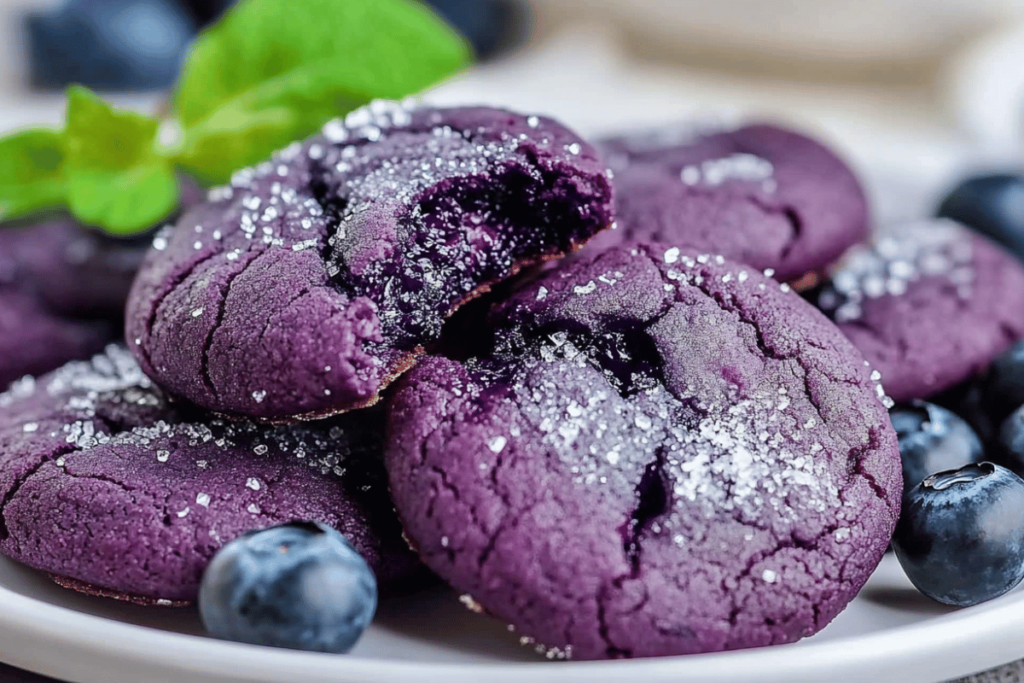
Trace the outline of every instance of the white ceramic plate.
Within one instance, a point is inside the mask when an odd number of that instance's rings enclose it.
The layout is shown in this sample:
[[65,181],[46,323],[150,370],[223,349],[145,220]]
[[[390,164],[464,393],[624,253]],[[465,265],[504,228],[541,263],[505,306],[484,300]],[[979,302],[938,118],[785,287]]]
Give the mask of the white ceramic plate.
[[350,656],[321,655],[239,645],[205,638],[193,609],[145,608],[82,596],[58,588],[41,574],[0,558],[0,659],[19,667],[78,683],[406,683],[551,683],[628,681],[632,683],[714,683],[756,681],[760,683],[867,682],[931,683],[989,668],[1024,656],[1024,591],[1018,591],[981,606],[952,612],[925,599],[910,586],[892,556],[888,556],[859,597],[823,632],[798,644],[721,654],[611,662],[547,662],[522,646],[503,624],[464,609],[455,595],[443,588],[385,601],[372,628]]

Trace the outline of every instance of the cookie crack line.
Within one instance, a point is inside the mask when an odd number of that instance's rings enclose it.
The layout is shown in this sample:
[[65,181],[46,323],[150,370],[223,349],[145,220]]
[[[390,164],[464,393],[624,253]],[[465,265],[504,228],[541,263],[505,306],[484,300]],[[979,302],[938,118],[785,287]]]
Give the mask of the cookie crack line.
[[667,513],[671,507],[671,486],[668,485],[666,472],[667,458],[664,448],[657,448],[655,455],[655,460],[647,465],[636,489],[636,503],[627,520],[625,528],[620,532],[623,536],[623,548],[627,561],[631,567],[630,578],[635,578],[640,574],[642,549],[642,536],[652,523]]
[[[790,355],[782,354],[765,340],[763,330],[750,316],[746,310],[735,302],[732,295],[727,298],[724,292],[711,292],[697,284],[690,284],[713,300],[725,309],[736,314],[740,322],[752,330],[758,350],[767,358],[783,362],[790,361],[796,363],[803,372],[799,378],[804,387],[804,393],[810,406],[814,410],[820,424],[827,425],[828,421],[824,417],[810,385],[810,375],[812,370],[821,373],[833,381],[838,380],[829,370],[809,361],[800,352]],[[661,261],[648,252],[647,256],[652,262],[666,284],[670,284],[661,268]],[[847,445],[847,458],[851,457],[860,447]],[[871,444],[876,443],[872,428]],[[863,380],[853,384],[863,385]],[[884,407],[880,400],[878,405]],[[812,344],[816,348],[821,348]]]
[[804,231],[804,225],[797,209],[789,203],[775,204],[765,201],[763,197],[756,194],[747,195],[752,203],[761,210],[770,215],[781,216],[790,225],[790,235],[779,253],[779,264],[785,264],[793,250],[797,246]]
[[877,448],[879,439],[878,427],[872,427],[869,431],[869,443],[851,449],[848,455],[852,462],[856,463],[855,472],[866,480],[875,495],[897,514],[899,512],[900,502],[900,496],[893,496],[894,501],[887,496],[884,488],[876,480],[873,474],[866,470],[863,462],[866,454]]
[[6,517],[6,508],[17,495],[24,484],[29,479],[46,465],[68,454],[75,452],[75,448],[69,445],[61,445],[52,453],[45,456],[28,470],[16,478],[0,501],[0,540],[6,540],[10,538]]
[[[792,361],[799,365],[802,371],[801,379],[809,403],[815,411],[821,424],[827,424],[813,395],[809,382],[810,369],[819,370],[831,379],[835,379],[826,370],[815,367],[809,368],[801,353],[787,355],[780,353],[765,341],[763,330],[747,313],[742,306],[738,306],[731,295],[728,300],[723,292],[712,292],[696,284],[689,284],[693,287],[716,302],[725,310],[736,314],[740,322],[750,328],[754,335],[755,342],[759,351],[766,357],[778,361]],[[667,278],[662,268],[663,263],[648,252],[646,255],[660,275],[665,285],[676,285],[671,280]],[[661,316],[664,317],[673,303],[685,303],[678,300],[678,291],[676,298],[670,300]]]
[[204,340],[201,352],[201,376],[204,384],[214,396],[215,400],[219,400],[219,392],[211,377],[209,367],[209,356],[215,335],[222,325],[226,310],[228,297],[230,296],[232,286],[236,279],[245,273],[251,264],[266,251],[264,248],[250,251],[251,257],[247,259],[237,271],[231,274],[225,283],[222,295],[218,298],[216,316]]
[[[769,560],[785,550],[799,549],[819,551],[821,540],[837,532],[842,526],[834,523],[828,525],[810,541],[800,541],[794,536],[784,540],[776,539],[774,548],[769,551],[753,555],[747,560],[746,565],[740,573],[733,576],[726,576],[722,578],[721,589],[727,594],[732,595],[732,604],[728,617],[729,626],[734,629],[740,616],[744,611],[742,605],[738,603],[735,591],[730,591],[725,584],[731,580],[738,582],[751,576],[755,567]],[[809,567],[801,555],[793,555],[792,559],[802,565],[808,576],[813,575]],[[835,576],[832,580],[844,585],[850,582],[842,577],[842,571],[839,576]],[[820,615],[815,604],[815,625],[819,627]],[[810,596],[798,591],[792,591],[806,598]],[[814,600],[808,600],[813,604]]]
[[[631,658],[632,651],[618,646],[611,640],[610,627],[607,616],[608,603],[611,599],[609,593],[608,584],[603,584],[600,589],[596,598],[598,625],[598,635],[605,644],[606,648],[605,653],[609,659]],[[611,582],[613,586],[629,575],[621,575]]]
[[[143,331],[147,336],[151,337],[159,311],[169,296],[202,265],[215,257],[216,253],[209,253],[196,261],[180,273],[162,283],[161,292],[149,304],[149,309]],[[150,354],[147,349],[148,344],[135,344],[134,347],[137,352],[141,353],[145,362],[148,366],[153,367]]]

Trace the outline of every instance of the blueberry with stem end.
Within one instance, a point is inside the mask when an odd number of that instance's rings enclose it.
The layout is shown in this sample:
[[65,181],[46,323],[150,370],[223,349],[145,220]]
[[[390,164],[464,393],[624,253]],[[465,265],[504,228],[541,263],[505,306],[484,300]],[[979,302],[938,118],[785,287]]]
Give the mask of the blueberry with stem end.
[[215,637],[254,644],[331,653],[346,653],[354,646],[372,620],[377,604],[377,586],[375,577],[365,561],[337,531],[325,525],[311,522],[293,522],[263,530],[248,532],[220,550],[207,567],[200,586],[198,603],[201,619],[208,632]]
[[1024,576],[1024,481],[1006,468],[986,462],[931,475],[904,495],[903,508],[892,542],[896,555],[908,577],[921,593],[941,603],[957,606],[970,606],[998,597],[1016,586]]
[[901,456],[905,492],[930,475],[942,471],[954,469],[983,460],[983,448],[980,439],[965,421],[947,409],[916,399],[910,403],[897,406],[890,411],[890,418],[898,437]]

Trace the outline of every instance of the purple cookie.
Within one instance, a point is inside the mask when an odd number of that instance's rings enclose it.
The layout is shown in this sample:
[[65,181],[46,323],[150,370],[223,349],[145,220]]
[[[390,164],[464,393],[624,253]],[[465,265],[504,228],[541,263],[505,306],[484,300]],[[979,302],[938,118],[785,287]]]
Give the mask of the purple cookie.
[[396,508],[423,561],[484,610],[506,621],[550,658],[592,659],[696,653],[790,642],[820,630],[853,598],[882,557],[897,517],[901,491],[899,455],[894,432],[861,355],[814,307],[752,269],[692,251],[653,245],[616,248],[554,271],[497,309],[499,349],[493,356],[464,364],[440,358],[427,359],[402,380],[390,411],[391,434],[385,457]]
[[19,377],[47,372],[71,359],[86,358],[100,350],[117,337],[118,330],[115,324],[100,320],[87,320],[66,318],[47,309],[35,296],[20,291],[10,291],[0,284],[0,387],[4,387]]
[[762,270],[772,268],[777,279],[786,281],[823,267],[867,235],[867,208],[864,193],[850,169],[826,147],[801,134],[771,125],[748,125],[735,129],[710,132],[683,128],[608,140],[600,146],[613,172],[618,206],[617,229],[605,232],[590,243],[585,253],[594,254],[610,246],[635,241],[661,241],[715,253]]
[[405,544],[389,497],[381,460],[383,415],[376,409],[315,424],[272,428],[209,419],[193,407],[173,407],[143,373],[124,347],[112,346],[89,362],[74,362],[37,380],[21,380],[0,396],[0,552],[16,560],[67,579],[65,585],[86,586],[90,592],[153,601],[192,601],[207,562],[220,547],[246,531],[297,519],[320,521],[338,528],[365,557],[384,585],[410,576],[419,565]]
[[[83,227],[67,217],[58,217],[34,224],[0,226],[0,388],[25,375],[35,375],[55,369],[70,360],[88,358],[103,349],[105,345],[122,337],[124,305],[134,276],[152,240],[152,234],[129,238],[115,238]],[[198,204],[200,192],[192,182],[182,180],[182,200],[184,207]]]
[[133,263],[120,265],[131,252],[116,241],[86,230],[66,218],[25,226],[3,226],[0,230],[0,387],[24,375],[47,372],[70,360],[89,357],[120,336],[119,320],[134,271],[145,252],[145,246],[135,246]]
[[935,219],[896,227],[877,235],[870,244],[854,247],[831,271],[831,282],[810,297],[826,312],[880,374],[888,394],[898,401],[929,397],[954,385],[987,367],[994,358],[1024,335],[1024,268],[1002,247],[950,220]]
[[444,319],[458,307],[523,266],[572,251],[611,222],[611,186],[594,150],[569,130],[552,120],[483,108],[431,109],[379,102],[326,125],[321,135],[285,150],[260,167],[239,172],[218,199],[187,213],[170,237],[151,252],[129,299],[126,334],[144,370],[171,392],[217,412],[273,420],[326,415],[375,403],[381,389],[414,363],[415,358],[438,339]]

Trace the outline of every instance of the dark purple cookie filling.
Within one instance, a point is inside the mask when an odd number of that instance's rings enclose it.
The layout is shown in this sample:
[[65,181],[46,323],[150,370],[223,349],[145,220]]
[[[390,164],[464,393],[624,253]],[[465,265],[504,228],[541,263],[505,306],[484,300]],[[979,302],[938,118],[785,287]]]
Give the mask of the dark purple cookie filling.
[[885,552],[898,513],[901,490],[899,448],[877,385],[860,355],[832,324],[792,292],[749,267],[686,249],[653,245],[620,248],[561,266],[493,311],[498,351],[469,363],[430,357],[402,379],[390,410],[391,437],[385,454],[391,489],[407,533],[426,564],[466,595],[463,600],[511,623],[524,643],[535,643],[549,657],[590,659],[695,653],[789,642],[820,630],[855,596]]
[[383,584],[412,575],[418,565],[401,538],[381,462],[383,417],[380,410],[368,410],[313,425],[271,428],[215,420],[196,409],[170,405],[123,347],[112,346],[89,362],[74,362],[35,381],[30,378],[16,382],[0,401],[0,552],[36,568],[70,579],[66,584],[90,586],[91,592],[154,600],[193,601],[205,565],[221,546],[247,531],[298,519],[319,521],[339,529],[367,560]]
[[433,109],[378,102],[325,126],[321,135],[286,149],[261,167],[238,172],[231,186],[213,192],[214,200],[186,214],[175,232],[152,251],[134,289],[128,309],[127,336],[145,371],[170,391],[216,411],[273,420],[330,414],[375,402],[379,392],[440,336],[443,321],[461,304],[526,265],[570,252],[611,222],[611,189],[603,164],[590,146],[554,120],[482,108]]
[[618,208],[615,229],[601,234],[589,245],[587,253],[595,253],[613,245],[634,241],[661,241],[718,254],[759,269],[774,269],[776,278],[784,282],[825,266],[867,235],[867,208],[864,193],[850,169],[826,147],[799,133],[769,125],[748,125],[733,129],[667,128],[644,134],[606,140],[600,146],[614,174]]
[[1024,337],[1024,268],[1002,247],[950,220],[937,219],[895,227],[878,234],[871,243],[853,248],[830,272],[831,281],[811,297],[835,322],[880,374],[888,393],[897,401],[930,397],[983,370],[1016,340]]

